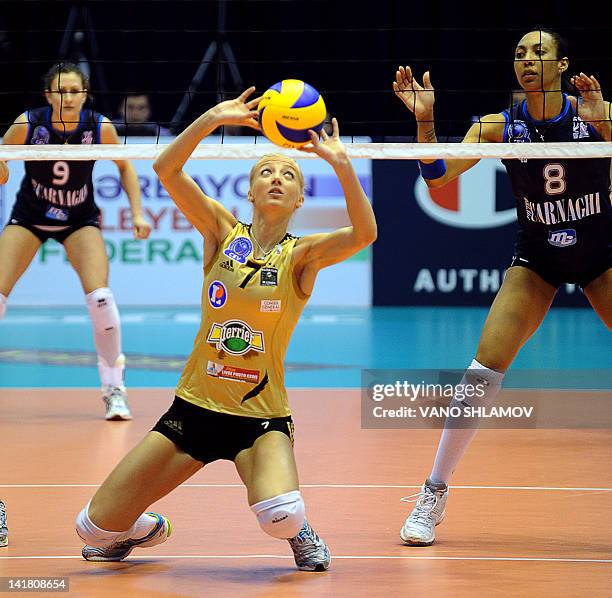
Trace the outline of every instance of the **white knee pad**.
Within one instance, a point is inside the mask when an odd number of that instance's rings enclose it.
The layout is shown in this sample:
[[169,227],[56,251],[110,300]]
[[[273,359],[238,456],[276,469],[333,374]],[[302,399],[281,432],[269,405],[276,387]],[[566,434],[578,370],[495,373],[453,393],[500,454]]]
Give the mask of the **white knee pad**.
[[111,334],[119,329],[119,314],[112,291],[106,287],[102,287],[86,295],[87,306],[91,316],[95,333],[103,335]]
[[305,506],[299,490],[295,490],[254,504],[250,507],[255,514],[262,530],[271,536],[280,539],[287,539],[292,538],[298,534],[302,527],[305,519]]
[[0,320],[3,318],[6,312],[6,309],[8,298],[1,293],[0,294]]

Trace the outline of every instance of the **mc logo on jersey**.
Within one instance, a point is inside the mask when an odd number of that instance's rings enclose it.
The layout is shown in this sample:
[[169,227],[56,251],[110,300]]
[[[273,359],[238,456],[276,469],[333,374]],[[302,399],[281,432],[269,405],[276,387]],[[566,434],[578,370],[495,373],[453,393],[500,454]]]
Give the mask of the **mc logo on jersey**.
[[213,323],[207,338],[207,342],[215,345],[218,350],[223,350],[233,355],[242,355],[251,350],[259,352],[264,352],[264,337],[262,331],[254,331],[249,325],[242,321],[238,320],[230,320],[221,324]]
[[564,229],[566,230],[552,231],[549,232],[548,241],[551,245],[558,247],[567,247],[573,245],[577,242],[577,235],[575,229]]
[[415,186],[414,193],[419,205],[428,216],[437,221],[452,227],[472,229],[494,228],[506,225],[516,220],[516,207],[499,208],[501,206],[512,206],[514,202],[507,184],[504,167],[499,161],[490,159],[480,161],[476,166],[441,188],[429,189],[422,178],[418,176]]

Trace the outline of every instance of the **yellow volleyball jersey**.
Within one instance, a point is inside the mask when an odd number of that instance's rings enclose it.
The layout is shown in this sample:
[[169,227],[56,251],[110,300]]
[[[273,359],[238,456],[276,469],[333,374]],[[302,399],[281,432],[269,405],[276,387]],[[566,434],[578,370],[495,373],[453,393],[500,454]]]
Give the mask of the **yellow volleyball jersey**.
[[193,349],[179,381],[176,395],[206,409],[236,415],[263,418],[283,417],[291,415],[284,382],[284,357],[293,330],[308,298],[300,289],[293,270],[293,251],[297,238],[288,234],[264,259],[254,259],[253,243],[250,226],[239,222],[220,245],[216,254],[205,269],[202,296],[202,321]]

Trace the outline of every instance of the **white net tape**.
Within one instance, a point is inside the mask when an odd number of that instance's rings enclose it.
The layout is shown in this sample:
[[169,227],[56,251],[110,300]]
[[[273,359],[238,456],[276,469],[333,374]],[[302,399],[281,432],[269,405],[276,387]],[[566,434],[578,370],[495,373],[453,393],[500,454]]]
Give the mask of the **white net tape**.
[[[612,157],[612,142],[588,142],[572,143],[441,143],[434,144],[406,143],[346,143],[349,158],[406,160],[425,159],[472,159],[495,158],[499,159],[598,158]],[[0,160],[23,160],[27,161],[44,160],[123,160],[151,160],[157,158],[167,145],[161,144],[99,144],[95,145],[52,145],[42,146],[0,145]],[[202,144],[191,154],[191,159],[256,159],[271,152],[280,153],[299,159],[317,158],[317,156],[296,150],[283,149],[269,144]]]

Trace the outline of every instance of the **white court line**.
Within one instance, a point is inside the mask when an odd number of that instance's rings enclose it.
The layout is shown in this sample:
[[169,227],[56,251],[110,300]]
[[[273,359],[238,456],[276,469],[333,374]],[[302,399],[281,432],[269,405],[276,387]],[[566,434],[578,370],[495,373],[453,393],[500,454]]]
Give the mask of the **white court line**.
[[[331,559],[340,560],[423,560],[456,561],[488,561],[511,562],[537,562],[570,563],[589,563],[608,564],[612,563],[612,559],[553,558],[537,557],[472,557],[450,556],[403,556],[381,555],[333,555]],[[249,555],[159,555],[153,554],[148,557],[131,557],[130,561],[146,560],[146,561],[166,559],[276,559],[293,560],[293,556],[257,554]],[[41,560],[82,559],[82,555],[58,555],[54,556],[0,556],[0,560]]]
[[[600,487],[551,487],[529,486],[482,486],[460,485],[453,485],[449,487],[454,490],[506,490],[529,491],[562,491],[611,492],[612,488]],[[350,489],[420,489],[421,485],[387,485],[365,484],[300,484],[300,488],[327,488]],[[0,488],[97,488],[101,484],[0,484]],[[244,488],[244,484],[183,484],[178,487],[198,488]]]

